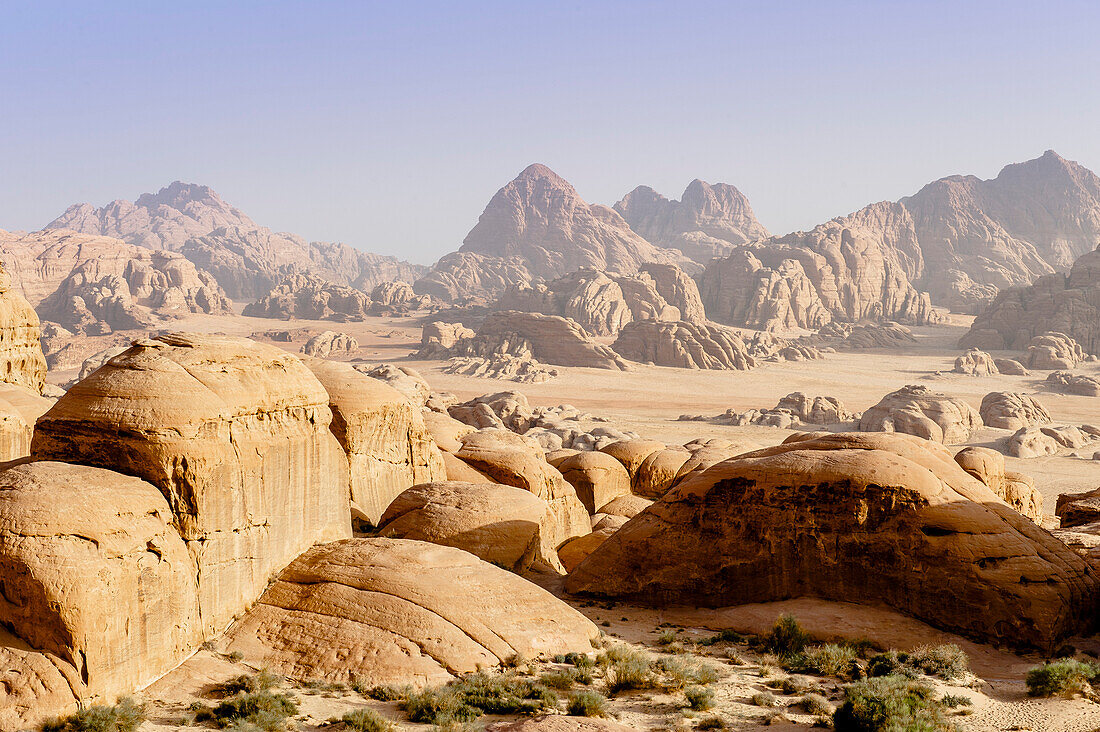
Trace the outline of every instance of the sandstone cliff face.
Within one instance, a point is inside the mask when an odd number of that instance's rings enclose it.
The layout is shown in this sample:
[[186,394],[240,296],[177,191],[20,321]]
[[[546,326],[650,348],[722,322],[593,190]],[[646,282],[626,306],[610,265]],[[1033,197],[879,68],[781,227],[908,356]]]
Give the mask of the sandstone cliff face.
[[133,202],[119,200],[98,209],[86,203],[73,205],[45,229],[68,229],[84,233],[114,237],[141,247],[179,252],[201,269],[211,273],[231,298],[256,298],[269,290],[290,273],[310,273],[338,283],[368,290],[383,281],[398,279],[413,280],[425,269],[390,257],[361,252],[347,245],[324,242],[309,242],[293,234],[275,233],[259,225],[238,209],[228,204],[210,188],[176,181],[155,194],[144,194]]
[[414,282],[414,292],[424,295],[446,302],[486,301],[494,299],[510,287],[530,286],[533,278],[524,260],[519,256],[499,257],[463,251],[458,251],[444,256],[422,277]]
[[568,576],[565,588],[570,592],[664,604],[672,602],[715,606],[770,601],[801,596],[888,605],[939,627],[980,640],[1050,649],[1091,622],[1098,595],[1098,578],[1086,560],[1004,503],[989,487],[963,470],[943,447],[911,436],[844,433],[829,436],[795,435],[788,442],[722,462],[681,483],[605,541]]
[[588,651],[599,630],[582,615],[536,585],[459,549],[411,539],[347,539],[313,548],[294,561],[229,634],[229,649],[241,652],[246,660],[297,679],[349,683],[355,676],[367,684],[443,683],[456,674],[495,667],[515,655],[530,657]]
[[286,319],[298,318],[314,320],[353,321],[365,319],[371,306],[371,298],[366,293],[348,286],[339,285],[310,275],[296,274],[283,279],[278,286],[256,301],[246,306],[242,312],[244,316]]
[[623,328],[612,347],[614,351],[629,360],[661,366],[695,369],[727,369],[746,370],[756,366],[756,360],[749,354],[744,342],[738,333],[732,329],[714,325],[699,325],[683,322],[670,323],[651,321],[637,321]]
[[25,387],[12,384],[0,384],[0,463],[30,455],[31,441],[36,420],[53,405],[54,400],[43,396]]
[[669,200],[647,186],[638,186],[613,207],[641,237],[659,246],[681,250],[684,254],[704,266],[714,257],[728,255],[735,247],[769,237],[768,231],[756,218],[746,197],[734,186],[722,183],[710,184],[697,179],[690,183],[679,201]]
[[967,345],[981,343],[992,349],[1024,349],[1031,339],[1050,331],[1061,332],[1075,339],[1089,353],[1100,354],[1100,247],[1078,258],[1067,275],[1051,274],[1038,278],[1028,287],[1004,290],[974,321],[970,331],[960,342]]
[[412,404],[398,391],[379,380],[358,372],[351,365],[307,357],[305,363],[327,391],[333,415],[332,430],[347,454],[350,465],[350,498],[354,515],[376,525],[391,501],[404,490],[418,484],[446,479],[443,457],[423,422],[419,407]]
[[25,387],[39,394],[45,385],[46,363],[40,340],[40,327],[39,318],[28,302],[13,289],[10,275],[0,265],[0,381]]
[[164,494],[198,570],[199,609],[204,633],[218,629],[259,595],[271,574],[314,543],[350,535],[347,457],[328,427],[332,419],[327,391],[299,359],[276,348],[239,338],[177,334],[141,341],[75,385],[38,421],[32,444],[32,457],[108,468],[147,480]]
[[[25,706],[18,720],[26,724],[70,707],[76,700],[113,703],[115,697],[146,685],[178,664],[203,640],[197,597],[195,562],[173,526],[174,516],[162,494],[147,482],[106,470],[54,462],[36,462],[0,471],[0,597],[0,623],[35,652],[7,661],[22,680],[15,685],[13,706]],[[35,657],[52,661],[71,681],[68,699],[62,695],[26,703],[40,691],[28,677],[37,675]],[[11,728],[6,718],[7,704],[0,713],[0,726]]]

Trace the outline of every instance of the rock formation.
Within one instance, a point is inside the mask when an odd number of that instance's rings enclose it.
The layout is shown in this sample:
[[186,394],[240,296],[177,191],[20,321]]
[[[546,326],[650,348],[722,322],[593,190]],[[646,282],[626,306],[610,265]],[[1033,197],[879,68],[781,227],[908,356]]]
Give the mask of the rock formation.
[[768,231],[756,218],[746,197],[734,186],[722,183],[710,184],[697,179],[689,184],[679,201],[669,200],[647,186],[638,186],[613,207],[641,237],[659,246],[678,250],[699,264],[706,265],[712,257],[728,255],[735,247],[768,237]]
[[328,427],[332,419],[327,391],[298,358],[279,349],[240,338],[178,334],[140,341],[74,386],[37,422],[31,452],[36,460],[56,460],[116,470],[152,482],[166,497],[186,546],[197,564],[199,607],[204,632],[219,629],[258,596],[271,574],[314,543],[350,535],[350,519],[347,457]]
[[[75,702],[113,702],[115,697],[146,685],[181,662],[204,638],[197,597],[195,561],[173,526],[175,517],[158,489],[144,481],[102,469],[52,462],[36,462],[0,471],[0,586],[4,600],[0,605],[0,624],[23,643],[16,645],[0,642],[0,666],[15,679],[5,679],[0,696],[0,726],[13,730],[12,722],[26,724],[75,706]],[[59,692],[52,698],[39,698],[42,660],[56,667],[68,682],[68,695]],[[35,650],[19,654],[20,645]]]
[[535,562],[552,569],[560,567],[555,548],[555,519],[546,503],[528,491],[501,484],[448,481],[422,484],[405,490],[392,501],[380,520],[377,535],[384,538],[411,539],[463,549],[487,562],[518,572],[524,572]]
[[1080,343],[1088,353],[1100,354],[1100,248],[1081,255],[1073,265],[1068,275],[1059,273],[1044,275],[1025,287],[1005,290],[975,319],[969,332],[962,340],[963,345],[985,343],[987,348],[1002,349],[1007,348],[1024,349],[1030,339],[1051,331],[1063,333]]
[[366,365],[356,364],[355,369],[374,379],[382,381],[402,394],[412,404],[417,407],[423,407],[427,402],[431,394],[430,386],[419,372],[409,367],[385,363],[374,365]]
[[425,295],[441,301],[458,303],[472,301],[486,302],[494,299],[510,287],[519,286],[529,286],[532,282],[532,277],[524,260],[519,256],[499,257],[464,251],[457,251],[442,257],[432,268],[413,284],[416,294]]
[[991,392],[984,397],[979,409],[980,416],[985,425],[994,428],[1016,430],[1025,427],[1050,423],[1052,419],[1048,411],[1033,397],[1027,394],[1007,392]]
[[331,429],[348,456],[350,471],[350,494],[352,517],[376,525],[391,501],[404,490],[414,485],[445,479],[446,475],[443,459],[423,421],[419,407],[412,404],[399,392],[381,381],[363,374],[346,364],[307,357],[305,363],[327,392],[332,415]]
[[348,683],[354,678],[365,684],[434,684],[446,681],[456,674],[494,667],[515,656],[530,657],[588,651],[599,630],[586,618],[536,585],[456,548],[403,539],[349,539],[315,547],[293,561],[248,613],[230,630],[228,649],[240,652],[246,661],[296,679]]
[[411,281],[423,273],[423,268],[397,259],[359,251],[346,245],[323,242],[309,242],[293,234],[275,233],[257,224],[242,212],[224,201],[211,188],[177,181],[153,194],[144,194],[133,202],[118,200],[98,209],[88,204],[74,205],[47,226],[48,230],[67,229],[87,234],[113,237],[141,247],[179,252],[201,269],[212,274],[233,299],[251,299],[263,295],[289,274],[310,274],[336,283],[368,291],[381,282],[399,279]]
[[1085,356],[1084,350],[1076,340],[1063,333],[1049,331],[1031,339],[1027,344],[1024,362],[1028,368],[1040,370],[1065,369],[1073,369],[1084,360]]
[[310,338],[303,346],[301,350],[305,355],[325,359],[333,357],[345,356],[359,349],[358,340],[348,334],[332,331],[325,331]]
[[623,465],[611,455],[597,451],[584,451],[563,460],[556,466],[563,476],[574,488],[580,500],[591,515],[597,513],[607,504],[616,498],[631,494],[631,478]]
[[23,386],[39,394],[45,385],[46,363],[40,340],[40,325],[38,316],[27,301],[12,288],[11,277],[0,265],[0,382]]
[[953,368],[953,372],[971,376],[982,376],[995,375],[1000,373],[992,356],[986,352],[972,348],[956,359]]
[[1043,425],[1022,427],[1005,441],[1004,451],[1007,455],[1020,458],[1031,458],[1058,454],[1064,449],[1076,449],[1100,440],[1100,428],[1089,425],[1078,427],[1067,425]]
[[1054,371],[1044,381],[1055,389],[1072,395],[1095,397],[1100,396],[1100,379],[1084,374],[1075,374],[1065,371]]
[[36,421],[53,405],[54,401],[24,387],[11,384],[0,384],[0,463],[28,456],[31,450],[31,441]]
[[244,308],[243,315],[253,317],[344,321],[358,321],[366,318],[373,302],[367,294],[351,287],[339,285],[311,275],[297,274],[286,278],[264,296]]
[[1000,453],[988,448],[976,447],[967,447],[954,455],[955,462],[967,472],[981,481],[1018,512],[1041,526],[1044,517],[1042,494],[1035,490],[1033,478],[1022,473],[1006,470],[1004,456]]
[[521,383],[543,383],[559,375],[558,369],[545,366],[527,355],[518,356],[496,353],[488,357],[452,357],[443,369],[443,373],[463,375],[480,378],[489,378],[505,380]]
[[744,342],[738,333],[732,329],[716,325],[698,325],[681,321],[670,323],[648,320],[633,322],[623,328],[612,347],[616,353],[630,360],[662,366],[695,369],[724,369],[747,370],[756,366],[756,360],[749,355]]
[[802,596],[890,606],[938,627],[985,641],[1049,649],[1092,622],[1098,591],[1097,575],[1086,560],[1005,504],[989,487],[964,471],[941,445],[905,435],[842,433],[828,436],[796,435],[783,444],[722,462],[673,488],[665,497],[630,521],[592,553],[567,577],[566,591],[629,601],[717,606],[778,600]]
[[379,284],[371,290],[371,299],[373,303],[373,311],[386,314],[419,309],[426,307],[431,303],[431,297],[427,295],[417,295],[414,291],[411,284],[403,281],[388,281]]
[[982,426],[981,416],[963,400],[933,391],[922,385],[909,385],[885,396],[880,402],[863,413],[859,423],[859,430],[865,432],[895,432],[906,433],[937,442],[953,444],[968,441],[972,431]]
[[701,421],[738,426],[754,425],[775,427],[784,429],[806,425],[832,425],[856,419],[860,416],[850,413],[837,398],[825,396],[809,396],[800,392],[794,392],[780,399],[776,406],[768,409],[753,409],[739,413],[729,408],[725,413],[712,417],[700,415],[681,415],[678,421]]
[[816,334],[802,340],[812,345],[826,346],[841,350],[890,349],[894,350],[907,347],[917,342],[910,329],[897,323],[869,324],[834,323],[822,327]]

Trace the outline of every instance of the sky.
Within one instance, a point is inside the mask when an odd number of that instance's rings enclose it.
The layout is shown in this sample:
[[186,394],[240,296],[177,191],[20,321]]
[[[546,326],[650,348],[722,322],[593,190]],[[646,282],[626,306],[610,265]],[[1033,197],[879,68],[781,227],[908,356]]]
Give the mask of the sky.
[[940,176],[962,173],[991,178],[1006,164],[1036,157],[1048,149],[1100,171],[1100,63],[1096,55],[1100,2],[892,2],[705,2],[677,1],[314,2],[11,2],[0,2],[0,229],[39,229],[73,203],[133,199],[177,179],[209,185],[261,224],[316,240],[337,241],[426,264],[457,248],[492,195],[532,161],[546,164],[572,183],[587,202],[611,204],[642,183],[676,199],[693,178],[734,184],[748,196],[758,217],[774,234],[804,229],[874,201],[901,198]]

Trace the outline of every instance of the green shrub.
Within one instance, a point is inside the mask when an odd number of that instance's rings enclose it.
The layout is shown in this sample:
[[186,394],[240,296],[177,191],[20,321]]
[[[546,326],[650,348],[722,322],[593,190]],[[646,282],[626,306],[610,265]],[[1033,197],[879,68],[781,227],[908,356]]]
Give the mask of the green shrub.
[[259,691],[242,693],[223,701],[212,710],[212,715],[221,727],[226,727],[240,723],[248,723],[268,732],[275,732],[285,729],[287,719],[298,713],[298,705],[290,695],[273,693],[269,690]]
[[660,633],[657,638],[657,645],[662,646],[667,646],[677,642],[677,633],[669,628],[669,630],[665,630]]
[[395,725],[381,717],[376,711],[364,708],[346,712],[340,720],[347,728],[360,732],[391,732],[395,729]]
[[410,721],[418,723],[433,724],[440,726],[455,722],[470,722],[480,717],[480,711],[465,703],[461,696],[448,687],[441,688],[427,688],[410,694],[402,701],[402,706]]
[[589,655],[585,654],[571,652],[571,653],[557,655],[552,659],[556,663],[565,663],[570,664],[578,668],[591,668],[595,666],[595,661]]
[[583,690],[570,695],[567,706],[568,714],[572,716],[595,717],[605,717],[609,716],[607,700],[603,695],[591,690]]
[[361,685],[352,684],[353,690],[373,700],[387,702],[400,701],[406,698],[413,691],[411,686],[407,685],[402,686],[384,685],[378,685],[365,688]]
[[1071,658],[1058,659],[1028,670],[1025,681],[1029,695],[1035,697],[1070,696],[1090,691],[1090,683],[1100,675],[1100,667],[1092,663],[1084,662]]
[[764,691],[754,695],[751,700],[754,705],[762,707],[776,707],[779,703],[776,697],[771,692]]
[[72,715],[47,722],[41,726],[44,732],[134,732],[146,718],[146,710],[144,704],[138,704],[127,696],[118,700],[117,704],[113,706],[95,705],[79,711]]
[[717,634],[701,640],[699,644],[703,646],[710,646],[720,642],[735,643],[741,643],[745,641],[745,637],[738,633],[730,629],[726,629],[721,631]]
[[241,675],[214,688],[215,693],[221,696],[231,696],[241,693],[251,693],[270,690],[281,683],[280,677],[264,669],[254,674],[248,675]]
[[714,690],[706,687],[698,686],[692,686],[685,689],[684,693],[687,702],[690,708],[695,711],[705,711],[710,709],[714,706],[715,696]]
[[727,728],[727,723],[723,717],[716,715],[711,716],[700,719],[696,726],[696,729],[705,730],[723,730]]
[[909,654],[906,663],[913,668],[929,675],[938,676],[948,681],[966,677],[969,673],[969,658],[955,643],[936,646],[922,646],[915,649]]
[[655,688],[656,678],[652,668],[652,660],[649,655],[621,644],[608,649],[601,657],[600,662],[606,669],[607,689],[610,694],[616,694],[623,691]]
[[808,693],[799,701],[799,705],[808,713],[817,717],[830,716],[835,712],[833,707],[823,695],[816,693]]
[[804,651],[787,657],[783,665],[788,670],[806,673],[814,673],[829,676],[841,677],[849,675],[857,658],[857,654],[854,648],[833,644],[807,647]]
[[834,713],[833,719],[836,732],[948,732],[954,728],[946,718],[942,704],[935,698],[931,686],[897,675],[887,675],[858,682],[845,687],[845,701]]
[[941,700],[941,703],[946,707],[952,709],[960,707],[970,707],[973,703],[971,698],[966,696],[946,694]]
[[544,673],[540,676],[540,682],[545,686],[553,689],[565,691],[570,689],[574,684],[574,675],[567,671],[562,670],[558,671],[552,671]]
[[772,628],[761,640],[763,649],[782,657],[788,656],[802,652],[811,640],[809,635],[803,630],[797,620],[792,615],[784,614],[778,617]]
[[509,674],[493,674],[479,672],[451,682],[444,687],[430,688],[408,694],[402,704],[410,721],[445,726],[472,721],[483,714],[533,714],[557,704],[557,697],[551,690],[540,684]]
[[869,659],[868,664],[868,675],[875,677],[885,676],[897,673],[904,667],[909,655],[895,650],[890,650],[883,653],[878,654]]
[[690,684],[703,685],[715,682],[718,678],[718,671],[711,665],[697,660],[692,657],[685,657],[681,658],[660,658],[652,665],[661,675],[661,681],[664,688],[678,689]]

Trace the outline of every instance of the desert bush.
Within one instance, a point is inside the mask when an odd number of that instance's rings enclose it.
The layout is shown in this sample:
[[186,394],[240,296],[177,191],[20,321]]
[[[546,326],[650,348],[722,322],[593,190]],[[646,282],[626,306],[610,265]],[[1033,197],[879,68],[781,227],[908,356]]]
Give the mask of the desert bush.
[[575,679],[573,674],[568,671],[562,670],[557,670],[544,673],[540,676],[540,683],[549,688],[563,691],[568,690],[574,685]]
[[95,705],[79,711],[72,715],[46,722],[42,726],[43,732],[134,732],[146,718],[146,710],[144,704],[138,704],[128,697],[123,697],[114,706]]
[[945,716],[943,705],[936,699],[932,687],[899,675],[888,675],[858,682],[845,687],[845,701],[832,716],[837,732],[948,732],[954,728]]
[[723,730],[727,728],[727,723],[723,717],[717,715],[713,715],[700,719],[696,725],[696,729],[705,730]]
[[578,668],[591,668],[595,666],[595,659],[586,654],[572,652],[565,654],[561,654],[554,656],[553,661],[556,663],[566,663],[574,666]]
[[721,630],[718,634],[701,640],[699,644],[703,646],[710,646],[720,642],[735,643],[741,643],[745,641],[745,637],[735,631],[729,629]]
[[691,657],[681,658],[660,658],[652,665],[661,675],[662,687],[673,689],[678,689],[690,684],[701,685],[712,683],[718,679],[718,672],[714,667]]
[[677,642],[677,633],[673,630],[669,629],[661,632],[658,636],[656,641],[658,646],[667,646]]
[[570,695],[567,705],[568,714],[572,716],[595,717],[604,717],[609,716],[607,700],[603,695],[591,690],[583,690]]
[[834,711],[833,707],[823,695],[816,693],[808,693],[799,701],[799,705],[808,713],[819,717],[832,715]]
[[790,655],[784,660],[783,665],[787,670],[805,673],[814,673],[823,675],[840,677],[849,675],[857,658],[857,653],[855,649],[848,646],[833,644],[806,647],[802,652]]
[[551,690],[540,684],[509,674],[493,674],[479,672],[451,682],[443,687],[429,688],[408,694],[402,704],[405,711],[411,721],[445,727],[474,720],[483,714],[531,714],[557,705],[557,697]]
[[909,653],[906,663],[913,668],[929,675],[938,676],[948,681],[966,677],[969,673],[969,659],[966,653],[955,644],[946,644],[937,646],[920,646]]
[[973,703],[971,698],[966,696],[946,694],[941,700],[941,703],[946,707],[952,709],[960,707],[970,707]]
[[347,712],[339,720],[346,728],[360,732],[393,732],[395,725],[382,717],[376,712],[370,709],[363,708]]
[[908,658],[908,654],[900,653],[895,650],[888,650],[888,651],[878,654],[870,658],[868,662],[868,675],[875,677],[880,677],[898,673],[905,667],[905,663]]
[[351,688],[358,693],[373,700],[387,702],[400,701],[406,698],[413,690],[411,686],[407,685],[402,686],[384,685],[377,685],[368,687],[354,680]]
[[778,700],[772,693],[765,691],[753,695],[751,700],[754,705],[762,707],[774,707],[778,706]]
[[616,694],[624,691],[654,688],[657,680],[652,669],[652,660],[649,655],[624,645],[610,647],[598,660],[606,669],[607,689],[610,694]]
[[402,702],[402,707],[412,722],[444,726],[458,722],[470,722],[480,717],[480,711],[467,704],[453,689],[442,687],[440,688],[426,688],[409,694]]
[[772,629],[760,640],[763,650],[773,653],[781,657],[785,657],[802,652],[811,640],[810,636],[803,630],[797,620],[792,615],[784,614],[778,617]]
[[231,696],[241,693],[251,693],[270,690],[281,683],[282,679],[264,668],[255,674],[247,675],[242,675],[216,686],[214,692],[221,696]]
[[714,690],[703,686],[689,686],[684,692],[686,700],[690,708],[695,711],[705,711],[710,709],[714,706],[715,696]]
[[253,725],[267,732],[277,732],[285,729],[287,719],[298,713],[298,706],[293,698],[285,694],[274,693],[268,689],[254,692],[245,692],[224,700],[212,710],[211,715],[220,726],[227,727],[243,723]]
[[1062,658],[1030,669],[1025,678],[1028,694],[1036,697],[1069,696],[1089,692],[1091,688],[1090,683],[1100,675],[1100,668],[1095,664],[1071,658]]

